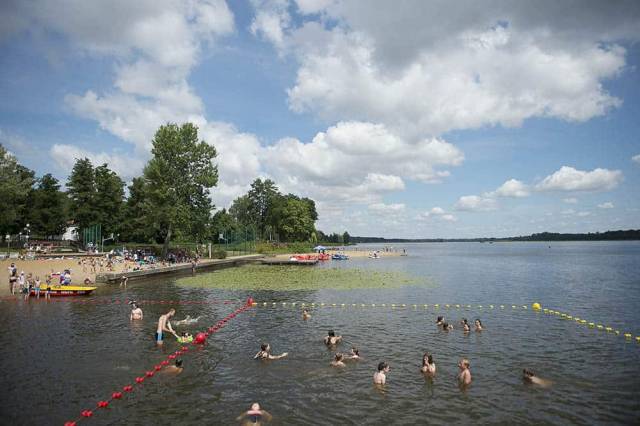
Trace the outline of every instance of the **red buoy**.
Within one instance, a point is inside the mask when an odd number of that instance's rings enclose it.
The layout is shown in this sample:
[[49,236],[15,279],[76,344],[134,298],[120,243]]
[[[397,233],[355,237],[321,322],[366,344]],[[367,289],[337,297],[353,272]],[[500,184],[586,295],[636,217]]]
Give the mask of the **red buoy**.
[[171,354],[167,357],[170,359],[174,359],[177,357],[173,354]]
[[188,347],[186,346],[184,346],[180,349],[184,352],[188,351]]
[[112,394],[112,398],[115,399],[121,399],[122,397],[122,393],[120,392],[113,392]]
[[169,362],[165,360],[164,359],[161,363],[161,365],[165,366],[170,364],[169,363]]
[[246,306],[252,306],[253,302],[254,304],[254,299],[250,296],[249,296],[246,303]]
[[92,416],[93,414],[94,413],[90,410],[85,410],[81,412],[81,414],[83,417],[87,417],[87,418]]
[[76,422],[70,421],[66,422],[65,421],[64,426],[76,426]]
[[136,383],[140,383],[139,384],[144,382],[144,377],[136,377],[135,379]]
[[154,373],[153,371],[148,371],[144,374],[148,377],[153,377]]
[[161,365],[157,365],[153,368],[157,371],[159,371],[163,368],[162,367]]
[[201,332],[196,334],[194,341],[195,344],[204,344],[206,341],[206,337],[207,337],[205,333],[204,333]]
[[109,404],[109,402],[107,401],[99,401],[97,404],[98,407],[101,408],[106,408]]
[[131,392],[133,389],[134,388],[130,385],[128,385],[123,387],[123,391],[127,392]]

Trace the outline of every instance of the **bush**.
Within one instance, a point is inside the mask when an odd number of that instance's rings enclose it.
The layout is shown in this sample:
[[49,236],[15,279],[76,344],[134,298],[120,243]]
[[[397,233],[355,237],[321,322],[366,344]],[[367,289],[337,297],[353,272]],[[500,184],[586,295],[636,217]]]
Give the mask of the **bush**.
[[227,257],[227,253],[225,250],[219,249],[217,249],[212,251],[212,258],[217,259],[224,259]]

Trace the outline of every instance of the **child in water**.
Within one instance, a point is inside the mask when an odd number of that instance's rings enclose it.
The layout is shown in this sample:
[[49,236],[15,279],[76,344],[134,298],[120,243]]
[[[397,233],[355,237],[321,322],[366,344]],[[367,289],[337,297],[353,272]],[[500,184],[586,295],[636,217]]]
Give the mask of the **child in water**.
[[328,335],[324,337],[324,343],[329,346],[332,346],[337,344],[342,340],[342,336],[336,336],[334,330],[328,330]]
[[380,362],[378,365],[378,370],[375,374],[374,372],[373,380],[374,384],[380,385],[384,385],[386,382],[386,375],[390,370],[390,366],[385,362]]
[[335,356],[334,361],[333,361],[329,364],[334,367],[344,367],[346,366],[344,362],[343,363],[344,355],[341,353],[336,353]]
[[269,422],[272,418],[272,415],[265,410],[261,409],[260,405],[257,403],[253,403],[250,410],[246,411],[236,418],[237,421],[242,422],[242,426],[253,426],[260,425],[262,420]]
[[183,332],[182,336],[178,337],[177,339],[179,343],[190,343],[193,341],[193,337],[190,333],[186,332]]
[[164,372],[174,374],[180,374],[183,370],[184,369],[182,360],[178,358],[176,360],[174,365],[168,366],[164,369]]
[[480,319],[476,319],[475,322],[475,331],[477,332],[481,332],[483,328],[482,325],[481,321]]
[[450,324],[446,322],[444,322],[443,321],[442,326],[443,331],[447,331],[453,330],[453,325]]
[[470,331],[470,327],[466,318],[462,318],[464,319],[461,321],[463,328],[463,332],[465,333],[469,333]]
[[304,308],[302,315],[303,320],[308,320],[311,316],[306,308],[305,310]]
[[438,326],[442,326],[444,323],[444,317],[442,316],[438,316],[436,321],[436,325]]
[[435,374],[436,370],[436,366],[433,359],[432,355],[426,352],[423,356],[422,363],[421,372],[428,376],[433,377]]
[[270,351],[271,349],[269,344],[264,342],[261,346],[261,350],[254,356],[254,359],[269,360],[274,360],[283,358],[287,356],[288,354],[289,353],[285,352],[280,355],[271,355]]
[[470,369],[470,362],[466,359],[461,359],[458,364],[460,372],[458,375],[458,381],[459,385],[463,386],[467,386],[471,383],[472,379]]
[[345,357],[345,360],[360,360],[360,357],[358,348],[354,346],[351,350],[349,355]]

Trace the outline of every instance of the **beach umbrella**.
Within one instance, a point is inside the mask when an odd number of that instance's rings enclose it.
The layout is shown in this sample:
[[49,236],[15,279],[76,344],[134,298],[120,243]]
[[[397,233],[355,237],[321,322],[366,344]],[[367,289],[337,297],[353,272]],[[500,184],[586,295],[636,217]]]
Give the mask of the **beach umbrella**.
[[319,251],[326,250],[326,247],[319,245],[313,248],[314,251]]

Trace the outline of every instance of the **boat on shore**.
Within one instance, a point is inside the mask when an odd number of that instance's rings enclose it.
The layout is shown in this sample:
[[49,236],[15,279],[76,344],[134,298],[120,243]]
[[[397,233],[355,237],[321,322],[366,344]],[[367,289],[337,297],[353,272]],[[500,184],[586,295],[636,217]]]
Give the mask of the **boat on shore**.
[[349,256],[345,254],[337,253],[335,254],[333,254],[331,258],[333,259],[331,260],[348,260],[349,258]]
[[[88,295],[98,288],[97,287],[83,286],[61,285],[50,286],[50,294],[52,297],[69,296],[77,296]],[[46,293],[46,286],[42,286],[40,289],[40,297],[44,296]],[[30,295],[35,297],[36,293],[35,290],[32,288]]]

